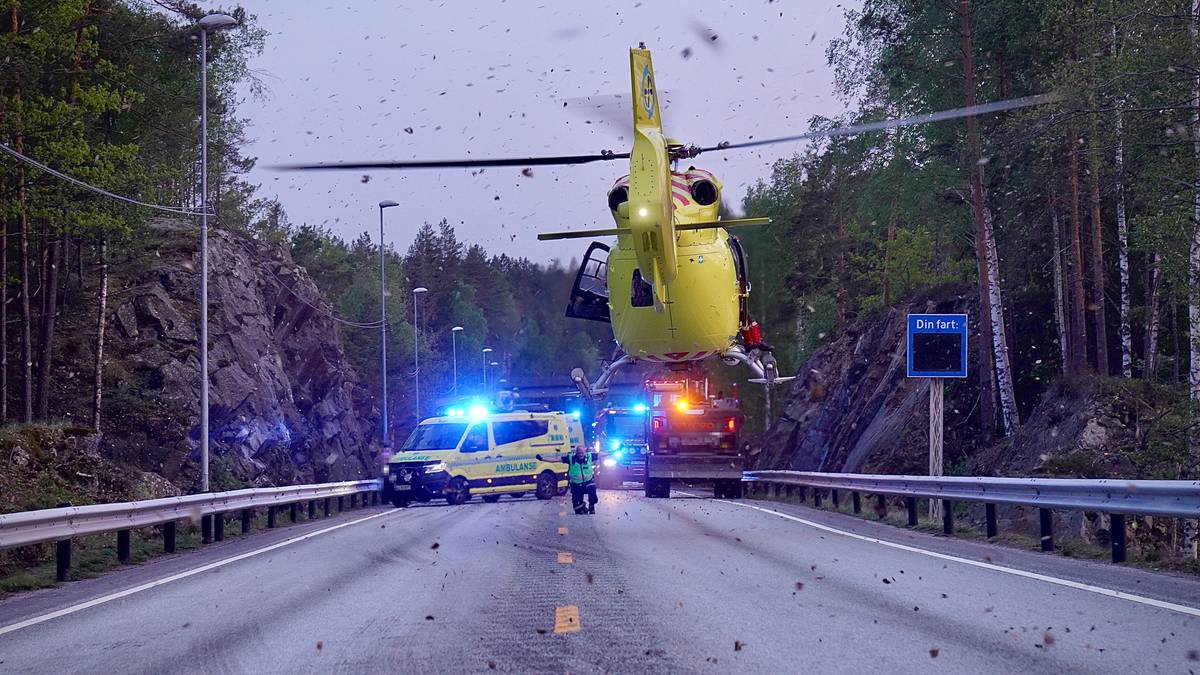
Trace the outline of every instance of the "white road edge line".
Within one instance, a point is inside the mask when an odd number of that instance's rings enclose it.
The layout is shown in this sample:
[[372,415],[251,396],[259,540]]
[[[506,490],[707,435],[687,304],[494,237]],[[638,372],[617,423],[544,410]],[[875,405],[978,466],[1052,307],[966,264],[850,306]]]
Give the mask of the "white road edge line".
[[326,533],[374,519],[383,516],[398,513],[394,510],[388,510],[348,522],[339,524],[282,541],[263,548],[244,553],[159,579],[154,581],[99,597],[94,599],[5,626],[0,627],[0,636],[57,618],[75,613],[91,607],[103,604],[182,579],[303,541],[307,540]]
[[[918,554],[1044,582],[1181,613],[1200,618],[1200,609],[1116,590],[980,561],[945,554],[842,530],[777,511],[749,504],[721,499],[713,499],[713,501],[751,509],[776,516],[812,527],[819,530]],[[701,496],[681,491],[676,491],[683,495],[695,497]]]

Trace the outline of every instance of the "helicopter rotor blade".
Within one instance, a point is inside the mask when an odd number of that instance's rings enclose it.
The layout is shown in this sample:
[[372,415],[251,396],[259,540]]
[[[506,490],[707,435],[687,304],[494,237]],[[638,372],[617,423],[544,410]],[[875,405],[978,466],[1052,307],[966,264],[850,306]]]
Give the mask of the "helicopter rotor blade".
[[923,114],[902,118],[865,123],[789,136],[735,143],[723,142],[713,146],[700,148],[700,152],[710,152],[766,146],[774,144],[821,138],[852,136],[864,133],[918,125],[940,121],[980,115],[1055,102],[1064,98],[1058,93],[1047,93]]
[[400,170],[458,168],[522,167],[572,165],[629,158],[629,153],[602,152],[598,154],[541,157],[443,160],[380,161],[370,162],[332,162],[328,163],[279,165],[271,168],[289,171],[325,170],[377,170],[381,169]]

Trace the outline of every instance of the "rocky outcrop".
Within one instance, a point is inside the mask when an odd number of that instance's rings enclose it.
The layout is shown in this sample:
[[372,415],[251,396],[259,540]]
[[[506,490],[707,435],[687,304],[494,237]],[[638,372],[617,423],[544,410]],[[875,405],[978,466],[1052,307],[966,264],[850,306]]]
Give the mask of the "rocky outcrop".
[[[209,304],[210,439],[213,489],[250,484],[286,484],[371,476],[377,454],[373,401],[350,366],[341,346],[338,326],[306,271],[294,264],[282,245],[250,240],[225,230],[212,230],[209,239]],[[198,477],[199,326],[199,263],[195,227],[175,221],[155,220],[145,226],[127,262],[114,265],[111,287],[103,452],[114,460],[158,473],[188,490]]]
[[[960,297],[945,301],[921,301],[888,310],[856,322],[842,336],[815,352],[801,367],[787,394],[780,416],[771,427],[755,464],[760,467],[836,472],[925,473],[928,469],[928,381],[906,379],[905,318],[909,312],[965,313],[968,302]],[[970,444],[978,390],[975,376],[964,381],[947,381],[945,392],[945,449],[950,462]],[[978,372],[972,361],[968,372]],[[972,348],[968,357],[973,361],[975,353]]]

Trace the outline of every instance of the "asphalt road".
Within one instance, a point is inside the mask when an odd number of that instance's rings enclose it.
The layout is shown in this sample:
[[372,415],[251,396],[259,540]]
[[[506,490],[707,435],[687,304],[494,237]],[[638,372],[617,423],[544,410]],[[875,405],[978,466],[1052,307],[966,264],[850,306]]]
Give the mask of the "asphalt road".
[[502,499],[501,503],[362,510],[150,562],[93,579],[9,598],[0,604],[0,672],[241,673],[352,672],[789,672],[1102,673],[1200,673],[1200,580],[929,536],[804,507],[752,501],[734,503],[690,497],[648,501],[633,492],[605,491],[596,516],[575,516],[561,497],[547,502]]

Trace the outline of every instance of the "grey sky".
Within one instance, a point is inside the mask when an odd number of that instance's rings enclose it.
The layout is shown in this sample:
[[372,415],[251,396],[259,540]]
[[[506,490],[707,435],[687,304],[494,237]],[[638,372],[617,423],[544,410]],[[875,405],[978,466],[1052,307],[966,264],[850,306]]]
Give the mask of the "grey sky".
[[[373,172],[364,184],[362,173],[276,173],[264,167],[285,162],[577,154],[628,149],[630,118],[628,48],[643,40],[652,51],[658,84],[667,103],[663,116],[668,135],[698,145],[799,133],[812,115],[835,115],[845,111],[833,92],[824,49],[843,29],[842,7],[858,3],[828,0],[720,2],[554,2],[550,1],[297,3],[293,0],[246,0],[244,4],[270,33],[265,52],[252,65],[269,90],[264,100],[247,97],[237,112],[250,120],[251,154],[260,160],[249,179],[280,198],[293,222],[324,224],[347,239],[378,230],[377,202],[393,198],[405,208],[388,211],[389,242],[404,250],[421,222],[449,219],[463,241],[480,243],[492,252],[567,262],[583,250],[584,242],[536,242],[538,231],[610,226],[604,195],[615,179],[628,171],[627,161],[534,170],[528,178],[519,169]],[[713,171],[725,182],[724,200],[737,209],[747,186],[769,174],[771,161],[799,150],[800,143],[698,157],[693,163]],[[600,93],[600,103],[583,99]]]

